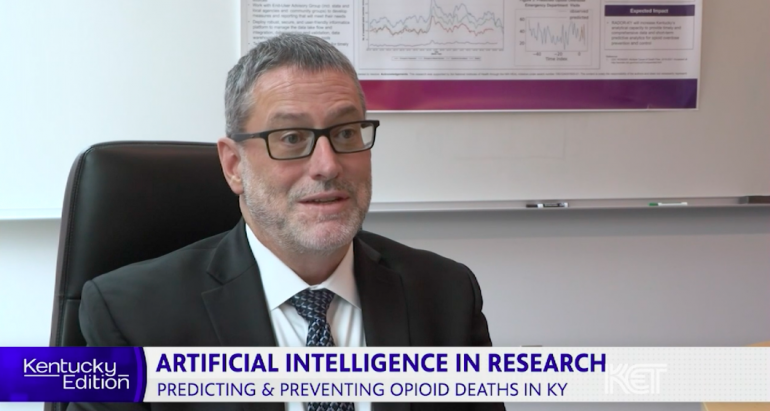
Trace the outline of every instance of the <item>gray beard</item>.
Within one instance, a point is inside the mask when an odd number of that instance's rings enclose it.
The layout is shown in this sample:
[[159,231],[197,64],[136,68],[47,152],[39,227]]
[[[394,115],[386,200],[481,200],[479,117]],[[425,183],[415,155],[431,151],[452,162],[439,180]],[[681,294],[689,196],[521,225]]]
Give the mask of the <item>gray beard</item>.
[[[371,198],[371,179],[363,188],[358,189],[351,183],[335,180],[320,182],[314,187],[308,187],[289,193],[288,200],[290,209],[295,205],[297,200],[306,196],[325,191],[338,190],[348,193],[350,200],[354,202],[354,208],[352,212],[328,216],[323,220],[317,220],[311,223],[338,219],[342,221],[342,227],[321,237],[318,233],[310,237],[310,231],[300,222],[293,222],[289,220],[288,216],[277,212],[278,202],[281,193],[267,185],[252,173],[250,167],[243,162],[242,171],[244,191],[243,195],[251,220],[282,249],[297,254],[311,254],[323,256],[331,254],[350,243],[362,226]],[[360,204],[357,195],[361,190],[366,190],[365,205]]]

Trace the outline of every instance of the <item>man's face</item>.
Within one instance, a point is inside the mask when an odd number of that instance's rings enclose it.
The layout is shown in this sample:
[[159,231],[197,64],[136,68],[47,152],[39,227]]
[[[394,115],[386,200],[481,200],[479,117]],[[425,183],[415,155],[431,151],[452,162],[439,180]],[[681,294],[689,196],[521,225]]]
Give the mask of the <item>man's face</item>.
[[[292,160],[274,160],[269,157],[264,139],[253,139],[244,141],[240,165],[244,199],[258,236],[271,242],[278,247],[296,252],[330,253],[349,243],[361,226],[371,200],[371,151],[346,154],[335,154],[327,137],[320,137],[310,157]],[[365,119],[355,82],[345,74],[332,70],[314,73],[283,66],[260,76],[254,88],[254,106],[244,131],[248,133],[290,127],[324,128],[341,123]]]

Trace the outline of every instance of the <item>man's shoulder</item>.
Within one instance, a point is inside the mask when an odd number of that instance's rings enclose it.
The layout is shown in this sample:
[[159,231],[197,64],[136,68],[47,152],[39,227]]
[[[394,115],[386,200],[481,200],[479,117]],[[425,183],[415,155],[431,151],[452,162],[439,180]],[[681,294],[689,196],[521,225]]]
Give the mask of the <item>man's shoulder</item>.
[[93,280],[99,287],[114,285],[125,286],[131,283],[134,287],[155,286],[166,283],[170,284],[182,279],[197,276],[205,272],[217,248],[228,233],[228,231],[198,241],[161,256],[147,260],[130,264],[104,274],[100,275]]
[[379,254],[381,258],[380,263],[397,272],[419,275],[441,275],[446,280],[446,275],[459,274],[464,276],[468,274],[469,270],[465,265],[431,251],[411,247],[383,236],[365,231],[360,231],[356,237]]
[[[374,257],[379,268],[383,267],[389,271],[390,278],[397,277],[401,283],[409,314],[409,322],[412,329],[412,345],[473,345],[467,332],[472,326],[473,315],[480,310],[482,302],[477,280],[469,268],[458,262],[430,251],[413,248],[382,236],[366,232],[360,232],[358,237],[365,247],[370,247],[373,251],[366,254],[356,253],[357,257]],[[385,274],[384,272],[374,269],[374,275]],[[368,273],[355,273],[360,276],[368,275]]]
[[[81,323],[86,317],[88,326],[83,333],[90,335],[97,345],[105,344],[126,343],[133,345],[205,345],[214,342],[209,322],[201,320],[209,317],[200,294],[218,287],[218,282],[208,273],[209,267],[227,233],[223,233],[199,241],[157,258],[131,264],[108,273],[98,276],[84,286],[80,309]],[[119,330],[120,340],[114,340],[110,330]]]

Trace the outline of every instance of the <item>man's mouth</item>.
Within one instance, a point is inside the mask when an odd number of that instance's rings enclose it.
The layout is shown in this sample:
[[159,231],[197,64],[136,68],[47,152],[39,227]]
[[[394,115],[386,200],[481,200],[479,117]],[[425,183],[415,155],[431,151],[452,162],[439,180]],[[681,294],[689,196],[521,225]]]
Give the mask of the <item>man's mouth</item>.
[[342,198],[338,197],[334,197],[332,198],[319,199],[303,201],[300,202],[307,203],[327,203],[334,202],[342,200]]
[[328,192],[307,196],[298,201],[303,204],[314,205],[322,205],[340,203],[345,201],[349,199],[349,197],[346,193],[340,192],[334,191],[336,192]]

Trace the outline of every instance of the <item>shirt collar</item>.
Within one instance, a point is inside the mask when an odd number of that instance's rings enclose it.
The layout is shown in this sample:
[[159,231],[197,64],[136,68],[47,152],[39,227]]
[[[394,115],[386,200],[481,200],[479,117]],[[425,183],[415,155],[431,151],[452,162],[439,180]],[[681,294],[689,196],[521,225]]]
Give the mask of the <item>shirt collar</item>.
[[354,306],[360,309],[360,302],[353,273],[354,262],[352,241],[342,261],[328,279],[318,285],[310,286],[294,272],[270,250],[259,241],[247,224],[244,224],[247,238],[250,248],[258,265],[269,310],[274,310],[287,301],[293,296],[307,288],[316,289],[328,289]]

